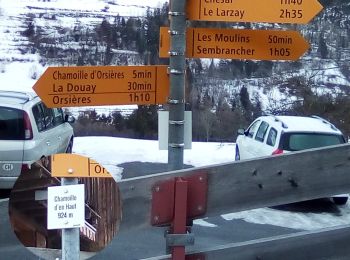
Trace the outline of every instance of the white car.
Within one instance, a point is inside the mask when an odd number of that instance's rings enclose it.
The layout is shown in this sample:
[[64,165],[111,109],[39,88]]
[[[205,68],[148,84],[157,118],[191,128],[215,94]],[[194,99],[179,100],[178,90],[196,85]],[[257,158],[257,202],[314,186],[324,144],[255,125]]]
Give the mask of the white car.
[[[248,159],[285,153],[295,151],[345,143],[346,140],[340,130],[336,128],[333,124],[322,118],[317,116],[306,117],[292,116],[263,116],[256,119],[246,130],[242,129],[238,129],[238,136],[236,142],[235,160]],[[332,198],[334,202],[339,205],[346,204],[349,195],[338,195]]]
[[72,127],[69,123],[75,120],[71,117],[65,116],[61,108],[47,108],[37,95],[33,93],[5,91],[0,91],[0,189],[11,189],[22,170],[28,168],[33,163],[39,160],[45,161],[46,158],[52,154],[72,151],[73,141],[74,136]]

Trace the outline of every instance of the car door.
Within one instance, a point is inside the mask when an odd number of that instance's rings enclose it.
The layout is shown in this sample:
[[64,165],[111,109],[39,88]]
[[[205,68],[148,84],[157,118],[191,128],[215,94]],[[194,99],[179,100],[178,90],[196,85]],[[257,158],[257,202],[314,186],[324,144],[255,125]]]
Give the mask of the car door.
[[269,151],[270,148],[266,144],[267,135],[269,127],[269,125],[267,122],[263,121],[262,121],[254,137],[254,147],[252,153],[254,156],[255,157],[259,157],[271,155],[271,154]]
[[271,155],[277,152],[278,147],[279,143],[278,141],[280,136],[278,131],[273,127],[270,127],[270,129],[268,131],[267,137],[265,143],[266,141],[266,149],[265,153],[268,155]]
[[32,109],[38,131],[36,139],[37,144],[35,152],[39,159],[43,156],[51,155],[57,153],[60,143],[59,138],[55,129],[54,116],[53,110],[46,107],[42,102],[38,102]]
[[254,151],[256,142],[254,139],[257,131],[262,121],[258,119],[251,124],[245,132],[245,134],[240,136],[238,142],[239,150],[241,159],[248,159],[256,157],[256,152]]
[[59,144],[57,151],[57,153],[62,153],[66,152],[67,147],[73,134],[73,132],[72,128],[69,123],[65,122],[64,115],[64,114],[61,108],[53,108],[54,119],[55,125],[55,131],[56,131]]

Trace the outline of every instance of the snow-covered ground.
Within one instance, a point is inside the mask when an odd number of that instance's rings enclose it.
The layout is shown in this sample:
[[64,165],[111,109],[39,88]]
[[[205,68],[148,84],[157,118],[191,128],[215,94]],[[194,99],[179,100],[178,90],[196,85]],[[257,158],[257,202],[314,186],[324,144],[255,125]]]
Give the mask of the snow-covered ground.
[[[82,155],[93,158],[111,172],[116,179],[122,179],[123,169],[116,166],[123,163],[136,161],[158,163],[167,163],[167,151],[159,150],[157,141],[106,137],[76,137],[73,152]],[[227,214],[220,216],[226,220],[241,219],[250,223],[265,224],[304,230],[310,230],[348,224],[350,221],[350,203],[340,208],[337,214],[327,212],[315,213],[293,212],[269,208],[265,208]],[[184,163],[197,167],[230,162],[234,161],[235,147],[235,143],[207,143],[193,142],[191,150],[184,150]],[[210,220],[202,219],[195,221],[195,224],[210,227],[216,227],[216,225],[208,222]]]

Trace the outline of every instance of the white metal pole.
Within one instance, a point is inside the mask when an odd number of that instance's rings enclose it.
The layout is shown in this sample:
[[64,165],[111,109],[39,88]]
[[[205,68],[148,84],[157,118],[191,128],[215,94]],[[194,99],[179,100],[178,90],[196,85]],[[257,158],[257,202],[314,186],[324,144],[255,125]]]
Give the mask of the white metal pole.
[[[79,260],[80,258],[80,229],[78,228],[68,228],[66,229],[62,229],[62,260]],[[62,178],[61,181],[61,186],[68,185],[73,185],[78,184],[78,179],[76,178]]]

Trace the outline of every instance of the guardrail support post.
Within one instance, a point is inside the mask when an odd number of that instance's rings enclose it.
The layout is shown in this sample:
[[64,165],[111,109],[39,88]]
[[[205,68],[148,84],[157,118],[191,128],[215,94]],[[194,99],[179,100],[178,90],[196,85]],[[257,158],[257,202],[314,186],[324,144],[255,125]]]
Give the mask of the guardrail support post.
[[[187,202],[188,182],[180,178],[177,178],[175,182],[175,186],[174,217],[172,231],[173,234],[186,234],[187,232],[186,224],[187,220]],[[173,246],[171,251],[172,255],[172,260],[185,260],[185,245],[181,246]]]
[[[172,255],[172,260],[186,260],[185,247],[194,244],[195,238],[191,231],[192,220],[205,214],[207,205],[207,199],[208,181],[207,174],[202,172],[197,172],[196,174],[184,177],[178,177],[155,183],[152,189],[151,225],[156,226],[169,226],[169,229],[165,232],[166,246],[166,253]],[[197,257],[196,259],[202,259]]]

